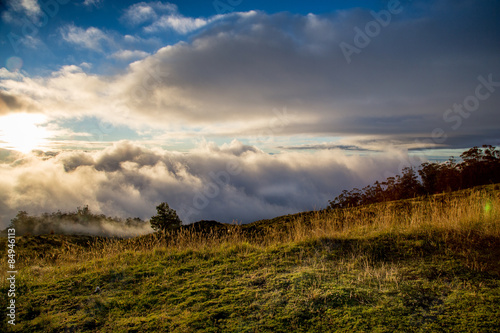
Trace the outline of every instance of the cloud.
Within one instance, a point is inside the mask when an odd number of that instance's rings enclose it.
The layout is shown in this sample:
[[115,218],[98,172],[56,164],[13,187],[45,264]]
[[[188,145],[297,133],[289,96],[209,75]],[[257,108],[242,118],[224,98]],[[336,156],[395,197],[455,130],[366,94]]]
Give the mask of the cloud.
[[135,25],[139,25],[146,22],[150,22],[157,19],[161,13],[176,13],[178,10],[176,4],[167,3],[158,2],[142,2],[134,4],[127,8],[124,13],[120,20],[124,23]]
[[97,7],[101,4],[102,0],[84,0],[83,5],[86,6],[93,6]]
[[147,23],[150,24],[144,27],[144,31],[151,33],[169,29],[175,31],[180,34],[185,34],[201,28],[211,22],[223,16],[215,16],[209,19],[186,17],[179,13],[178,8],[175,4],[159,2],[157,2],[142,2],[131,5],[124,13],[120,20],[124,23],[135,26]]
[[34,15],[36,16],[41,14],[41,9],[39,5],[37,0],[21,0],[20,2],[19,0],[19,4],[28,14],[29,16]]
[[[25,105],[27,105],[34,109],[39,113],[45,114],[51,120],[85,116],[87,113],[92,114],[99,109],[102,113],[109,109],[113,102],[107,101],[108,105],[103,105],[103,96],[111,95],[109,82],[96,75],[90,75],[85,73],[83,68],[75,65],[68,65],[60,68],[57,72],[53,72],[50,77],[44,77],[30,78],[20,73],[12,73],[4,69],[0,69],[0,85],[8,95],[19,100],[23,100]],[[28,109],[19,109],[19,111],[31,111]]]
[[22,96],[9,94],[10,93],[0,90],[0,116],[6,115],[10,113],[21,112],[34,112],[38,111],[38,107],[34,104],[28,99],[23,98]]
[[[411,144],[413,148],[430,146],[411,142],[417,139],[432,139],[434,129],[442,129],[447,137],[446,142],[432,143],[437,147],[444,145],[460,147],[464,144],[479,145],[498,138],[499,119],[496,115],[500,102],[499,87],[480,103],[479,109],[463,119],[458,129],[445,119],[445,112],[475,93],[480,76],[500,82],[499,43],[498,2],[487,1],[478,6],[468,0],[458,3],[445,1],[447,10],[420,2],[407,5],[400,14],[393,16],[390,23],[348,64],[339,46],[340,42],[353,43],[356,35],[355,27],[363,28],[374,19],[369,11],[358,9],[320,15],[301,15],[286,13],[268,14],[261,12],[235,13],[223,15],[193,33],[189,40],[166,46],[151,55],[130,64],[126,72],[111,76],[90,75],[84,72],[58,72],[49,77],[39,78],[3,79],[0,84],[11,96],[22,97],[42,107],[47,114],[69,117],[94,116],[117,125],[125,125],[137,131],[153,130],[195,137],[235,137],[244,139],[282,137],[343,137],[380,139],[379,147],[356,146],[360,148],[377,150],[388,142]],[[88,48],[101,49],[107,40],[103,31],[70,27],[63,31],[66,39]],[[142,8],[152,8],[156,16],[137,20],[147,27],[177,13],[177,8],[157,2],[136,4]],[[115,57],[139,54],[122,52],[112,53]],[[287,108],[287,113],[272,111]],[[131,43],[136,37],[128,36]]]
[[23,108],[23,103],[20,99],[19,97],[13,96],[7,93],[0,91],[0,115],[4,115],[8,113],[8,111],[13,110],[15,111]]
[[150,54],[144,51],[138,50],[121,50],[112,54],[110,57],[118,60],[125,61],[137,60],[142,59],[150,55]]
[[2,18],[8,22],[14,20],[14,17],[19,16],[25,16],[29,18],[33,21],[38,22],[38,20],[42,14],[42,11],[39,4],[37,0],[11,0],[7,1],[8,5],[8,10],[3,13]]
[[101,52],[103,51],[103,43],[112,43],[112,38],[98,28],[92,27],[85,29],[72,25],[68,25],[61,29],[61,34],[63,39],[67,42],[85,48],[96,51]]
[[121,20],[125,22],[130,22],[130,24],[137,25],[157,18],[155,11],[152,7],[144,3],[135,4],[128,8]]
[[175,14],[173,15],[163,16],[149,26],[145,27],[145,32],[155,32],[169,28],[181,34],[185,34],[192,31],[196,30],[204,26],[209,23],[209,21],[201,18],[195,18],[185,17],[181,15]]
[[[496,81],[500,80],[500,69],[494,55],[498,24],[488,12],[487,5],[463,22],[449,20],[465,9],[451,5],[449,12],[433,12],[425,19],[408,17],[394,18],[392,24],[366,48],[352,64],[347,64],[339,46],[341,41],[353,41],[355,26],[362,26],[372,18],[369,13],[349,12],[344,15],[304,16],[284,14],[268,15],[259,12],[252,15],[232,14],[204,30],[189,43],[181,43],[161,49],[158,53],[131,67],[130,79],[145,80],[153,73],[166,73],[169,77],[157,79],[143,99],[141,90],[131,91],[130,98],[143,107],[142,115],[150,113],[159,121],[164,115],[170,119],[183,119],[187,123],[205,124],[219,122],[227,124],[223,129],[226,135],[251,134],[266,130],[257,120],[272,118],[271,108],[286,106],[297,113],[297,120],[285,128],[281,134],[305,133],[319,135],[384,135],[391,134],[400,138],[429,136],[436,127],[445,128],[449,137],[457,135],[443,119],[444,112],[474,92],[478,76],[494,73]],[[482,123],[487,128],[499,103],[499,95],[495,94],[481,105],[481,112],[477,112],[466,124],[471,130]],[[458,38],[455,30],[464,30],[465,24],[472,27],[485,26],[490,28],[475,32],[482,40],[465,37]],[[479,57],[485,61],[473,61]],[[238,129],[230,134],[230,128]]]
[[192,222],[202,219],[213,219],[225,222],[236,220],[246,222],[300,211],[324,208],[342,189],[366,185],[381,177],[387,171],[397,169],[400,162],[397,154],[382,154],[373,157],[347,156],[340,151],[325,151],[312,154],[288,153],[269,155],[255,147],[245,145],[237,141],[218,146],[211,142],[205,142],[186,153],[156,149],[149,149],[123,140],[99,152],[66,151],[55,154],[42,153],[20,156],[12,156],[0,164],[0,185],[3,190],[0,196],[0,209],[1,226],[5,227],[18,210],[27,210],[31,215],[60,210],[66,211],[88,204],[91,211],[112,216],[149,218],[155,214],[155,206],[165,200],[176,210],[184,222]]
[[338,149],[346,151],[370,151],[369,149],[360,147],[355,145],[343,145],[332,143],[321,143],[317,144],[307,144],[296,146],[280,146],[277,148],[281,148],[291,150],[321,150],[325,149],[327,150]]

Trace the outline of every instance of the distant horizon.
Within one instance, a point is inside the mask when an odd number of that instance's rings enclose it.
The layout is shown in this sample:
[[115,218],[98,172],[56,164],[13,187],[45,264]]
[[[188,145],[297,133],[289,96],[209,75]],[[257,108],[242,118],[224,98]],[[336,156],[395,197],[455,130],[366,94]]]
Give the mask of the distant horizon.
[[5,228],[20,209],[34,214],[69,209],[88,204],[94,212],[111,216],[144,218],[153,215],[155,203],[168,202],[186,222],[209,220],[225,222],[237,219],[248,222],[323,207],[343,190],[368,185],[400,172],[405,166],[417,166],[426,161],[445,161],[474,146],[500,146],[500,44],[500,3],[496,1],[449,0],[301,2],[229,1],[140,1],[84,0],[24,1],[6,0],[0,7],[0,229]]

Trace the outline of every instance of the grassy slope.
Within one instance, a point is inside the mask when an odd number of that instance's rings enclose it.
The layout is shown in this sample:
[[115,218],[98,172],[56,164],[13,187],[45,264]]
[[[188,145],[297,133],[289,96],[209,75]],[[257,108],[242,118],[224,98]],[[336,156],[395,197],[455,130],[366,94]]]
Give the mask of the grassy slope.
[[[262,221],[246,226],[220,226],[217,232],[200,234],[189,229],[173,239],[167,235],[153,235],[125,241],[50,235],[18,238],[18,324],[14,327],[0,326],[0,331],[38,332],[81,331],[265,332],[430,332],[500,332],[500,190],[497,185],[458,194],[337,211],[314,212]],[[8,286],[2,281],[1,294],[6,295]],[[2,296],[0,307],[6,308],[6,298]],[[103,289],[99,294],[92,293],[97,285]],[[5,240],[1,240],[1,251],[5,252]]]

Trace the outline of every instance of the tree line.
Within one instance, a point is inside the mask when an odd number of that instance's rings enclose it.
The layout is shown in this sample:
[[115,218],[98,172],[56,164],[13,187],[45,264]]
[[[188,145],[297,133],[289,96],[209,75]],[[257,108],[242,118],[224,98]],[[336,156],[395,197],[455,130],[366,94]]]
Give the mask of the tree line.
[[404,168],[401,175],[390,177],[381,182],[377,181],[372,185],[367,186],[362,189],[355,188],[350,191],[345,190],[333,200],[329,201],[329,208],[340,208],[353,207],[381,202],[413,198],[415,197],[459,190],[481,185],[500,183],[500,151],[490,145],[483,145],[482,148],[476,147],[471,148],[460,155],[461,162],[456,162],[452,156],[446,163],[428,162],[421,164],[418,168],[408,167]]

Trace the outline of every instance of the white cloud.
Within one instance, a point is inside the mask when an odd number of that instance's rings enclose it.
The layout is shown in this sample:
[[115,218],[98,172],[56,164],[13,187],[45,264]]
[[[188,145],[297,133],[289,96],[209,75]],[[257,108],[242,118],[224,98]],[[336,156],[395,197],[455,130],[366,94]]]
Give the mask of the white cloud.
[[36,24],[42,15],[43,13],[37,0],[7,0],[7,9],[2,14],[2,20],[6,23],[14,23],[23,24],[22,19],[27,17],[30,21]]
[[[58,71],[53,73],[50,77],[42,78],[30,78],[18,72],[15,76],[4,70],[0,70],[0,86],[8,92],[10,96],[21,101],[20,106],[15,110],[11,110],[11,112],[29,112],[35,109],[38,113],[43,113],[51,119],[74,117],[81,117],[89,114],[94,116],[94,112],[101,112],[105,114],[116,102],[106,100],[106,96],[117,95],[113,92],[113,88],[105,79],[95,75],[90,75],[85,73],[82,67],[71,65],[61,67]],[[82,64],[83,68],[88,65]]]
[[154,32],[170,28],[181,34],[185,34],[192,31],[196,30],[204,26],[210,22],[206,19],[198,18],[193,18],[185,17],[181,15],[176,14],[174,15],[169,15],[161,17],[149,26],[145,27],[145,31],[150,32]]
[[102,0],[84,0],[83,5],[88,6],[93,6],[97,7],[101,4]]
[[25,35],[21,40],[21,42],[23,45],[32,49],[36,49],[40,52],[40,48],[44,46],[44,43],[38,38],[29,35]]
[[13,71],[15,72],[10,71],[4,67],[0,68],[0,80],[13,80],[15,81],[22,80],[26,77],[19,71]]
[[133,25],[139,24],[156,19],[157,15],[154,9],[150,6],[145,3],[137,3],[128,8],[122,18],[123,23],[129,23]]
[[143,38],[139,36],[135,35],[134,36],[130,35],[126,35],[120,40],[122,41],[121,45],[123,49],[133,49],[137,50],[146,49],[154,49],[156,50],[164,46],[159,37],[155,36],[151,36],[148,38]]
[[146,57],[151,54],[144,51],[138,50],[121,50],[112,54],[110,57],[118,60],[125,61],[129,61],[142,59]]
[[141,24],[155,20],[163,13],[177,13],[178,10],[176,5],[174,4],[157,1],[158,2],[142,2],[134,4],[127,8],[121,19],[122,22],[128,24],[137,25]]
[[144,31],[151,33],[169,29],[173,30],[180,34],[185,34],[201,28],[214,20],[221,18],[222,16],[215,16],[209,19],[185,17],[178,12],[178,8],[175,4],[159,2],[143,2],[137,3],[129,7],[121,18],[121,21],[126,24],[139,25],[149,23],[144,29]]
[[7,23],[9,24],[13,22],[14,20],[14,18],[11,12],[7,10],[3,12],[1,16],[2,18],[3,23]]
[[21,1],[17,1],[19,7],[23,9],[28,17],[36,18],[40,16],[42,12],[37,0],[19,0]]
[[69,25],[61,29],[61,34],[64,40],[69,43],[77,45],[84,48],[90,49],[96,51],[103,51],[103,42],[112,43],[112,38],[107,35],[103,31],[99,29],[94,27],[90,27],[86,29],[81,28],[73,25]]

